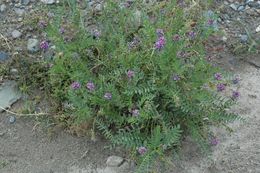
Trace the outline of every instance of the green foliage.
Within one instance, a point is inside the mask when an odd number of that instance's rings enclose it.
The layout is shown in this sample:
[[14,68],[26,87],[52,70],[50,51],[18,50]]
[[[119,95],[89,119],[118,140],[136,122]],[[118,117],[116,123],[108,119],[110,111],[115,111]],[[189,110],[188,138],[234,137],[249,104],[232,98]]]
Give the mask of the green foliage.
[[[52,96],[61,102],[66,101],[73,105],[73,109],[63,108],[69,118],[78,123],[87,122],[93,123],[93,130],[98,129],[105,137],[111,141],[112,146],[120,145],[132,150],[140,165],[137,171],[141,173],[148,172],[152,169],[152,162],[162,157],[167,150],[173,150],[179,146],[183,136],[190,135],[205,149],[208,145],[208,126],[212,124],[218,124],[235,120],[238,116],[224,111],[234,103],[234,99],[218,96],[216,86],[219,82],[228,85],[228,81],[214,79],[214,74],[220,70],[210,65],[205,59],[203,41],[214,31],[209,27],[205,27],[205,21],[199,19],[196,24],[191,24],[192,18],[186,15],[182,8],[177,5],[175,1],[166,3],[162,2],[151,6],[147,6],[140,2],[135,2],[129,7],[118,8],[118,2],[112,1],[107,1],[101,14],[93,16],[92,20],[97,27],[94,32],[83,26],[80,13],[76,9],[76,4],[66,2],[63,7],[65,14],[72,14],[63,18],[59,16],[51,20],[46,30],[52,44],[55,44],[58,54],[50,63],[54,64],[49,70],[51,89]],[[66,13],[67,6],[73,8],[72,13]],[[147,150],[143,153],[139,153],[140,146]],[[61,27],[65,28],[65,33],[58,33]],[[158,45],[161,38],[161,48],[155,47],[156,41]],[[157,33],[158,29],[162,29],[164,33]],[[180,37],[173,40],[174,35]]]

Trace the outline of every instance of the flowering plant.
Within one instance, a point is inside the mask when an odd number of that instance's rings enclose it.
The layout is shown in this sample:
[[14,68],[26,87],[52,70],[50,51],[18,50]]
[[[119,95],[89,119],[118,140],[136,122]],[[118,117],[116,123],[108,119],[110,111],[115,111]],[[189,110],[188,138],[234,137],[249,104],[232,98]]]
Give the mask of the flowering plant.
[[[74,39],[64,41],[59,25],[48,25],[47,31],[54,44],[63,56],[55,59],[50,70],[51,82],[53,87],[52,94],[62,102],[65,100],[71,103],[75,109],[71,110],[66,110],[68,119],[80,123],[89,123],[93,127],[92,131],[99,130],[105,137],[111,141],[112,146],[120,145],[130,149],[140,163],[138,171],[143,173],[145,169],[150,168],[151,162],[168,151],[174,149],[179,145],[182,137],[188,134],[202,146],[210,145],[208,125],[236,120],[237,116],[231,113],[224,111],[231,106],[239,95],[237,91],[233,92],[232,97],[225,99],[218,94],[226,89],[227,83],[219,69],[209,64],[205,56],[202,42],[205,38],[205,32],[204,21],[194,26],[187,26],[189,19],[185,18],[183,8],[174,2],[169,2],[166,7],[156,6],[164,9],[153,9],[152,14],[143,6],[141,14],[136,12],[140,8],[140,4],[134,2],[128,7],[117,8],[118,2],[108,1],[101,15],[95,18],[95,23],[103,25],[97,30],[99,34],[87,33],[79,29]],[[80,55],[78,59],[72,58],[76,51]]]

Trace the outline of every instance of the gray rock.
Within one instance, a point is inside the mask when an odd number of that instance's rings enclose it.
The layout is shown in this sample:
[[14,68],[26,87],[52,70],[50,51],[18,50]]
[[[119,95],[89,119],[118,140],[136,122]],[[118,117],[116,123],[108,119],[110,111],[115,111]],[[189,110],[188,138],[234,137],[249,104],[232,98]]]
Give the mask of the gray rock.
[[38,51],[39,51],[39,41],[36,39],[29,39],[27,44],[27,48],[29,52],[34,53]]
[[55,0],[41,0],[41,2],[44,2],[42,3],[50,5],[55,3]]
[[10,116],[9,119],[9,123],[12,124],[16,122],[16,117],[14,116]]
[[245,10],[245,6],[242,5],[238,7],[237,10],[238,11],[244,11]]
[[118,167],[110,167],[108,166],[102,169],[101,168],[97,168],[97,173],[133,173],[135,168],[133,167],[131,168],[129,163],[128,162],[124,162],[123,164],[122,162],[122,165]]
[[260,32],[260,24],[258,27],[257,25],[256,32]]
[[230,7],[234,10],[237,11],[238,9],[237,5],[236,5],[232,3],[231,5],[230,3]]
[[254,2],[254,0],[245,0],[245,4],[247,4],[251,2]]
[[25,12],[25,10],[23,9],[18,8],[14,8],[15,13],[19,16],[22,16]]
[[30,2],[30,0],[21,0],[21,4],[26,5],[28,5]]
[[250,2],[246,4],[252,8],[260,8],[260,2],[258,1],[256,2]]
[[16,30],[14,30],[11,34],[13,38],[14,38],[17,39],[15,38],[20,38],[22,34],[20,31]]
[[108,158],[106,162],[106,165],[109,167],[117,167],[121,165],[123,163],[124,159],[118,156],[112,156],[108,157]]
[[2,62],[6,61],[9,57],[9,55],[7,53],[0,51],[0,62]]
[[11,74],[13,75],[17,75],[18,74],[18,70],[14,68],[13,67],[10,71]]
[[6,9],[7,8],[5,4],[2,4],[0,7],[0,12],[4,12]]
[[[15,81],[8,81],[6,82],[0,86],[0,107],[3,108],[7,108],[12,106],[15,102],[21,98],[21,94],[18,89]],[[0,113],[1,112],[4,110],[0,109]]]
[[248,36],[245,34],[244,34],[240,36],[240,39],[242,43],[246,43],[248,40]]
[[117,171],[117,169],[111,167],[107,167],[104,169],[97,169],[97,173],[121,173]]
[[100,3],[96,5],[94,9],[94,11],[98,12],[102,11],[102,5]]
[[5,131],[1,132],[0,130],[0,137],[4,136],[6,132]]

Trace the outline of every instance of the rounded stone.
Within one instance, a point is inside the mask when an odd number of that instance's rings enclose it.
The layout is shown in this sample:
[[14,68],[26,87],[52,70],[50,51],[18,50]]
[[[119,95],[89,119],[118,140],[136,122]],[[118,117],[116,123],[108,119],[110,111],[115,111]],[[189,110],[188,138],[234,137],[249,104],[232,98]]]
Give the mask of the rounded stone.
[[7,8],[5,4],[2,4],[0,7],[0,12],[4,12],[6,9]]
[[112,156],[108,157],[108,158],[106,162],[107,166],[110,167],[117,167],[121,165],[123,163],[124,159],[122,157],[116,156]]
[[11,34],[13,38],[15,38],[16,39],[21,37],[22,33],[20,31],[16,30],[14,30]]
[[248,40],[248,36],[244,34],[245,35],[241,35],[240,38],[240,39],[242,43],[246,43]]
[[11,124],[15,123],[16,119],[16,117],[14,116],[10,116],[9,119],[9,123]]
[[38,51],[39,51],[39,41],[36,39],[29,39],[27,44],[27,48],[29,52],[34,53]]

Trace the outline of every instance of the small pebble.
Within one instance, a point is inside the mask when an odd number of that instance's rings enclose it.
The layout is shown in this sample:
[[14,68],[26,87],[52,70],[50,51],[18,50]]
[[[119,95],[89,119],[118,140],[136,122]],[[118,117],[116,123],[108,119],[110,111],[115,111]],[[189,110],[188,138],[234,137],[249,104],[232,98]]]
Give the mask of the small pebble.
[[15,123],[16,119],[16,117],[12,116],[10,116],[9,119],[9,123],[11,124]]
[[5,4],[2,4],[0,7],[0,12],[4,12],[6,9],[7,8]]
[[237,11],[238,9],[237,5],[233,4],[230,4],[230,6],[233,10]]
[[248,36],[244,34],[245,35],[241,35],[240,38],[240,39],[242,43],[246,43],[248,40]]
[[256,32],[260,32],[260,25],[256,28]]
[[244,11],[245,7],[245,6],[242,5],[238,7],[237,10],[240,11]]
[[41,0],[41,2],[44,2],[42,3],[50,5],[55,3],[55,0]]
[[22,34],[20,31],[16,30],[14,30],[11,34],[14,39],[20,38]]
[[5,52],[0,51],[0,62],[6,61],[9,57],[9,55]]

